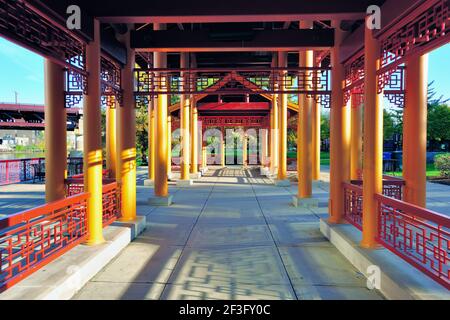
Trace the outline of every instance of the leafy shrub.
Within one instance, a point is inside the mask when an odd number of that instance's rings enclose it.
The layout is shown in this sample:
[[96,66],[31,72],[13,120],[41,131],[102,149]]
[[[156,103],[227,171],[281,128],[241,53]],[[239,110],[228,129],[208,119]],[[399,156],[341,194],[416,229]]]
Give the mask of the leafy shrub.
[[439,155],[436,155],[434,160],[436,169],[440,171],[442,177],[450,178],[450,154],[443,154]]

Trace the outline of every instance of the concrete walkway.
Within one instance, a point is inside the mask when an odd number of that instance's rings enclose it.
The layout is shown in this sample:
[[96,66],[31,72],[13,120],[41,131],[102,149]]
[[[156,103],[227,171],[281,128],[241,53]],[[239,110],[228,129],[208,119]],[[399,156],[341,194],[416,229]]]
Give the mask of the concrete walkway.
[[[319,232],[319,217],[326,208],[328,195],[321,182],[315,185],[314,192],[321,200],[321,208],[315,211],[294,208],[290,204],[293,188],[281,188],[273,186],[268,179],[257,175],[257,170],[244,170],[238,168],[212,170],[192,187],[181,189],[171,186],[170,191],[174,196],[174,205],[170,207],[159,207],[139,206],[138,212],[147,216],[147,230],[124,250],[76,295],[75,299],[382,299],[380,293],[366,289],[366,280]],[[150,187],[138,186],[138,200],[144,200],[154,192]]]

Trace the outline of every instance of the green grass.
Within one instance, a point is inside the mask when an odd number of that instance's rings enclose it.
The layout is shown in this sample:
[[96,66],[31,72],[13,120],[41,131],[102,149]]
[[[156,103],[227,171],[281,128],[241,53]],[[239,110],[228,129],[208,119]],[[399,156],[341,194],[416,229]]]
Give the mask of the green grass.
[[430,164],[427,164],[427,171],[426,173],[427,177],[437,177],[441,176],[440,171],[435,168],[434,163]]
[[[320,155],[320,161],[321,165],[329,165],[330,163],[330,159],[329,152],[321,152]],[[297,152],[295,151],[288,151],[287,156],[289,158],[296,159],[297,157]]]
[[[426,176],[429,177],[439,177],[441,176],[440,171],[436,169],[433,163],[429,164],[427,164],[426,172]],[[386,174],[390,175],[397,176],[401,175],[401,172],[386,172]]]

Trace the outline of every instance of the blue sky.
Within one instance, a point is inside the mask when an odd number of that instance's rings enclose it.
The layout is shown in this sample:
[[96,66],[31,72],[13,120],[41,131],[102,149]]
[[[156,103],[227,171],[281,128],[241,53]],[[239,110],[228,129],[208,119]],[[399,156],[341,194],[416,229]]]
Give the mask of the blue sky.
[[[15,96],[14,91],[18,91],[18,99],[19,103],[27,103],[44,104],[44,75],[43,58],[0,37],[0,102],[14,102]],[[430,53],[429,58],[429,81],[435,80],[434,86],[438,96],[442,95],[446,98],[450,98],[450,44],[448,44]]]

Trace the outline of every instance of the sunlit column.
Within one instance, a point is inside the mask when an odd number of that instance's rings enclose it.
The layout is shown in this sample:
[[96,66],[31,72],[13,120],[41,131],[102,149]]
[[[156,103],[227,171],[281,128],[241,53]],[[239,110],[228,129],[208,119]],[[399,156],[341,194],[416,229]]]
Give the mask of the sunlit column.
[[[168,197],[168,117],[168,94],[159,94],[157,100],[157,105],[155,109],[155,127],[156,131],[155,140],[155,171],[154,192],[156,197]],[[156,52],[154,58],[154,64],[155,68],[167,68],[167,54],[162,52]],[[168,84],[168,79],[160,74],[160,90],[163,91],[167,89]],[[154,24],[154,30],[160,30],[165,29],[165,25],[159,24]]]
[[380,45],[377,39],[373,37],[372,30],[365,28],[365,67],[364,90],[365,97],[364,114],[364,135],[363,182],[363,217],[362,222],[363,234],[361,246],[367,248],[373,248],[377,247],[376,237],[378,230],[378,206],[374,195],[382,193],[382,170],[383,148],[383,107],[382,103],[383,95],[377,92],[377,71],[380,67]]
[[45,185],[46,203],[65,198],[65,186],[64,181],[66,176],[67,160],[67,122],[66,109],[64,103],[65,99],[64,94],[64,68],[46,58],[45,63],[45,120]]
[[154,96],[149,102],[148,109],[148,178],[151,182],[154,180],[155,172],[155,119],[154,114],[155,116],[155,109],[156,99]]
[[102,215],[103,211],[102,204],[102,166],[101,113],[100,60],[100,22],[94,19],[94,39],[86,46],[86,62],[88,77],[87,95],[84,96],[83,120],[84,150],[83,154],[84,160],[84,191],[90,194],[87,202],[88,232],[88,237],[87,244],[94,245],[104,242],[103,234]]
[[[280,184],[280,183],[284,185],[288,183],[287,178],[287,101],[288,96],[285,92],[280,95],[280,103],[278,112],[279,116],[278,123],[279,123],[278,134],[278,166],[277,183]],[[287,68],[287,52],[278,52],[278,66],[282,68]],[[279,87],[281,90],[285,90],[285,84],[287,73],[286,71],[281,71]]]
[[170,114],[167,117],[167,164],[167,174],[170,180],[171,177],[172,171],[172,118]]
[[427,136],[427,113],[428,55],[415,56],[410,57],[406,63],[406,104],[404,109],[403,120],[403,177],[406,183],[404,190],[404,201],[422,207],[426,207],[426,158]]
[[320,102],[314,101],[313,102],[311,119],[312,123],[312,180],[320,180],[320,163],[321,159],[320,155],[321,143],[321,107]]
[[111,178],[116,178],[117,168],[117,146],[116,123],[116,102],[114,96],[110,96],[106,98],[109,100],[106,111],[106,169],[109,170]]
[[351,157],[350,166],[350,171],[351,179],[355,180],[359,179],[362,171],[362,163],[363,159],[362,152],[363,152],[362,147],[363,132],[362,131],[362,105],[359,106],[355,105],[354,101],[355,97],[351,96],[349,103],[352,107],[351,108],[351,142],[350,153]]
[[[190,180],[190,151],[191,153],[190,144],[190,95],[181,95],[180,100],[180,113],[181,145],[181,175],[180,180]],[[180,68],[189,68],[189,53],[180,53]],[[186,82],[187,78],[186,74],[182,74],[182,83]]]
[[134,81],[133,72],[135,65],[135,51],[130,48],[130,35],[128,31],[122,39],[127,51],[127,62],[122,71],[123,106],[118,109],[117,117],[118,131],[118,159],[119,180],[121,184],[121,201],[122,221],[132,221],[136,219],[136,127],[135,105],[134,96]]
[[190,171],[193,175],[198,173],[198,167],[199,163],[198,159],[199,141],[198,119],[198,115],[197,106],[195,99],[192,100],[191,117],[191,127],[190,125],[191,131],[191,162]]
[[260,137],[261,141],[260,146],[260,154],[261,164],[264,168],[265,167],[267,163],[268,151],[268,137],[267,130],[265,129],[261,129],[260,132]]
[[242,150],[243,166],[246,167],[248,163],[248,136],[245,134],[244,134],[242,139]]
[[[279,156],[278,145],[279,136],[278,138],[279,120],[279,98],[278,94],[274,93],[272,97],[272,107],[270,111],[270,130],[271,144],[271,148],[270,155],[271,153],[270,164],[270,174],[277,174],[278,165],[279,161],[278,156]],[[272,62],[271,66],[274,68],[278,67],[278,53],[274,51],[273,55]],[[279,85],[276,79],[278,76],[276,72],[272,75],[274,78],[274,87],[275,91],[278,90]]]
[[[310,198],[312,194],[312,146],[313,142],[312,137],[312,110],[314,105],[314,101],[312,97],[305,94],[299,95],[299,115],[297,125],[297,140],[298,138],[297,150],[298,168],[297,172],[298,176],[298,198]],[[307,50],[305,51],[299,52],[299,67],[314,67],[314,54],[312,50]],[[300,21],[300,28],[305,29],[310,29],[314,26],[312,21]],[[306,71],[304,80],[305,85],[311,83],[313,79],[313,75]]]
[[331,50],[332,80],[332,91],[330,117],[330,201],[329,206],[330,216],[329,221],[332,223],[343,223],[344,201],[343,183],[348,181],[350,177],[349,169],[350,155],[350,118],[349,107],[344,103],[343,92],[343,85],[345,80],[344,67],[339,61],[341,45],[344,34],[340,27],[340,21],[333,21],[333,26],[335,29],[335,42],[334,46]]
[[221,166],[224,167],[226,166],[225,155],[226,155],[225,140],[225,131],[222,127],[221,134],[221,151],[220,149],[221,157]]

